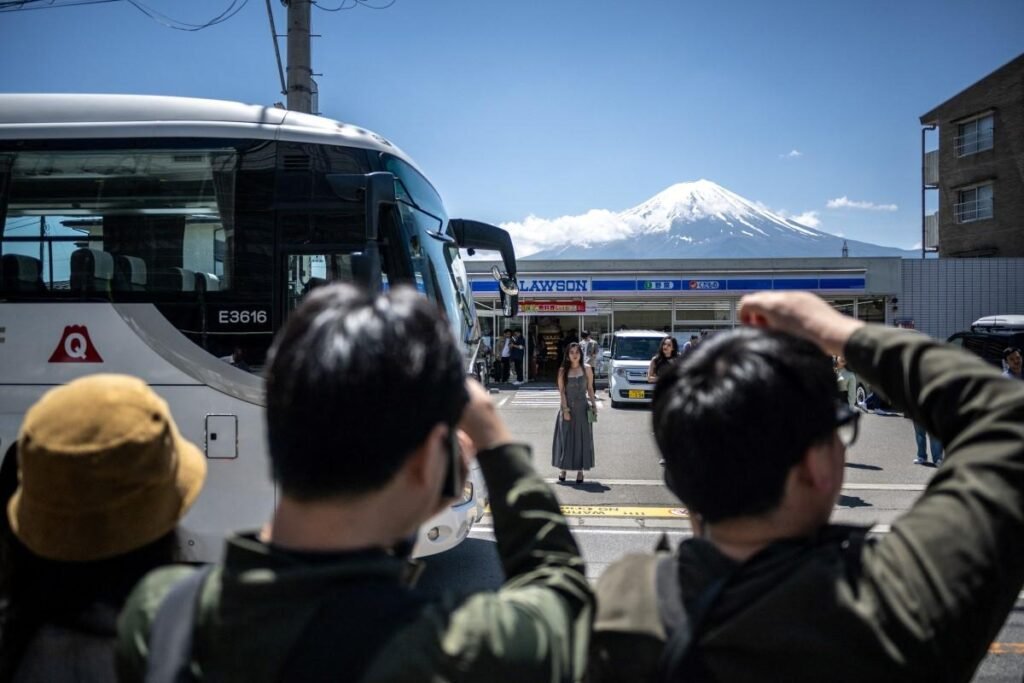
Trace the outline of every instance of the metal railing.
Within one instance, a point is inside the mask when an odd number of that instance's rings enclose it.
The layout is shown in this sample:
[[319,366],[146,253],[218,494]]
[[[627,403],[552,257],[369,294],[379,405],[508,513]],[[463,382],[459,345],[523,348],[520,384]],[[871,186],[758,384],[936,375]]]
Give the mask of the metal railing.
[[993,198],[958,203],[954,205],[954,212],[956,223],[964,223],[993,218]]
[[938,212],[936,212],[925,216],[924,237],[924,249],[929,251],[938,249],[939,243],[939,229]]
[[977,131],[968,133],[954,138],[954,145],[957,158],[992,149],[994,145],[994,130],[989,130]]
[[930,187],[936,187],[939,183],[939,154],[938,150],[933,150],[926,153],[924,159],[924,185]]

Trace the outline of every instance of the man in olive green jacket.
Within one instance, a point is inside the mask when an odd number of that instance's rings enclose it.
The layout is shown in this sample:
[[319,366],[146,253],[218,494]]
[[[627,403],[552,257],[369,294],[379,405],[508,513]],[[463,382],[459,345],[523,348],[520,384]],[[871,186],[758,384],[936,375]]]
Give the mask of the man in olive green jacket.
[[[923,335],[865,324],[839,314],[810,294],[758,294],[741,301],[741,319],[751,327],[713,338],[657,385],[653,410],[655,434],[665,459],[667,483],[697,518],[697,537],[682,543],[674,555],[624,557],[601,576],[589,674],[591,681],[651,681],[672,670],[684,680],[747,681],[968,681],[1016,601],[1024,576],[1024,385],[1002,378],[984,362]],[[867,537],[865,529],[828,524],[842,485],[845,449],[856,436],[857,412],[834,402],[834,376],[824,353],[845,356],[853,370],[947,445],[947,457],[916,504],[881,538]],[[687,625],[697,633],[686,650],[682,634]]]
[[[267,383],[267,423],[273,474],[282,491],[272,521],[262,531],[229,539],[224,563],[204,580],[186,661],[174,664],[175,680],[242,681],[569,681],[582,677],[593,601],[579,553],[551,491],[531,468],[528,446],[515,445],[484,389],[466,379],[457,345],[438,308],[408,288],[397,288],[377,297],[343,285],[316,289],[289,320],[273,347]],[[445,482],[460,464],[454,440],[456,425],[468,439],[464,446],[475,450],[490,493],[497,546],[508,579],[499,591],[438,599],[416,592],[407,551],[418,527],[462,489]],[[170,569],[151,574],[135,591],[120,619],[119,670],[122,681],[142,681],[153,666],[166,664],[158,634],[167,617],[161,602],[188,570]]]

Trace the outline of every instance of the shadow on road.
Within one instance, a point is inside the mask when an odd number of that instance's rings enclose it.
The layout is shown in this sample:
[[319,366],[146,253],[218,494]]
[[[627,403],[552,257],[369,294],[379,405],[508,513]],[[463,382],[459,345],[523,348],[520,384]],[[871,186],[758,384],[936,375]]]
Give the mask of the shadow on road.
[[837,503],[838,506],[851,508],[868,507],[872,505],[859,496],[849,496],[841,494]]
[[416,586],[429,595],[438,595],[443,593],[463,595],[486,590],[495,590],[500,587],[505,577],[494,541],[472,538],[467,539],[454,549],[423,559],[425,567]]
[[602,493],[612,490],[609,486],[602,484],[598,481],[588,481],[586,480],[582,483],[577,483],[574,479],[570,478],[563,482],[557,482],[556,486],[575,489],[590,493]]
[[849,468],[867,470],[880,471],[884,469],[880,466],[857,463],[846,462],[845,466]]

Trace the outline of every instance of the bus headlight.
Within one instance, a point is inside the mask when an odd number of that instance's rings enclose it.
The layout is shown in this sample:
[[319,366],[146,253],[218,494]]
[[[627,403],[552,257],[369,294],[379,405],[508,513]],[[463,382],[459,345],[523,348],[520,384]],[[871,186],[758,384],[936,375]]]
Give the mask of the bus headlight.
[[614,372],[615,375],[619,377],[626,377],[626,369],[624,368],[616,368]]
[[453,505],[453,507],[465,504],[471,501],[474,496],[474,486],[473,482],[467,479],[467,480],[464,484],[462,494],[458,502]]

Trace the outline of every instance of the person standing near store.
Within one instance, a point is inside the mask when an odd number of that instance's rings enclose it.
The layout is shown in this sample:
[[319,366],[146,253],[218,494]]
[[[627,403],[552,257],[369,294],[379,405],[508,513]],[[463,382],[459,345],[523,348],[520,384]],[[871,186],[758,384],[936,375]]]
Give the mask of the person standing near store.
[[501,366],[500,382],[504,383],[508,382],[510,375],[512,333],[510,329],[503,330],[503,336],[498,343],[499,348],[498,352]]
[[835,356],[835,369],[837,381],[837,390],[840,400],[845,401],[852,408],[857,408],[856,392],[858,380],[855,374],[849,370],[844,356]]
[[516,380],[511,383],[517,385],[524,383],[524,376],[523,371],[525,352],[525,340],[520,330],[516,330],[512,333],[510,345],[510,359],[512,367],[515,370]]
[[1007,347],[1003,353],[1003,359],[1006,367],[1003,373],[1004,376],[1019,379],[1024,379],[1024,373],[1022,373],[1022,354],[1021,349],[1014,347]]
[[590,337],[590,331],[584,330],[581,334],[580,348],[584,364],[592,369],[596,367],[597,355],[597,342]]
[[577,470],[576,484],[584,483],[584,471],[594,467],[595,459],[592,421],[596,420],[596,397],[593,380],[593,369],[582,362],[582,355],[579,343],[573,342],[566,347],[565,359],[558,371],[557,382],[561,404],[554,431],[552,453],[552,465],[560,470],[558,480],[564,483],[568,469]]
[[647,382],[651,383],[655,383],[660,376],[667,371],[669,367],[679,359],[678,344],[675,338],[669,335],[663,338],[659,346],[659,352],[651,360],[648,370]]

